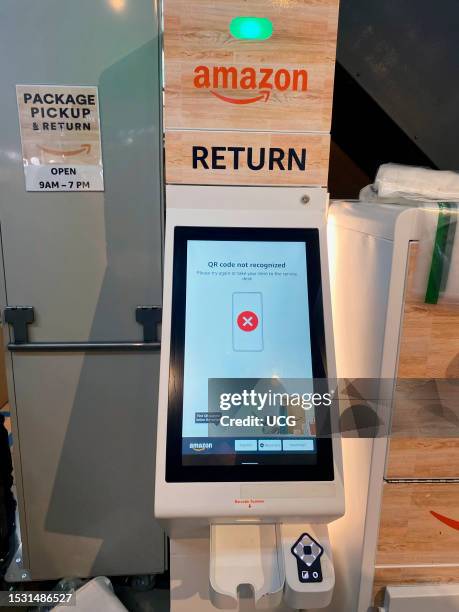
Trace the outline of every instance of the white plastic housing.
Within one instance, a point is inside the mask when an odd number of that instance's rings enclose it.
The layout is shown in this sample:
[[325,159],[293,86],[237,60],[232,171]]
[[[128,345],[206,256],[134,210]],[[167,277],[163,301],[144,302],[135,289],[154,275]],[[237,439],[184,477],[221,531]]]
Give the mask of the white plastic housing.
[[[290,525],[282,524],[280,528],[281,545],[283,556],[285,576],[285,581],[283,601],[290,608],[297,610],[322,608],[328,606],[331,600],[335,583],[335,578],[332,554],[327,525]],[[304,531],[318,542],[323,549],[323,553],[320,558],[322,574],[322,581],[315,583],[304,583],[299,581],[296,560],[291,551],[292,544]]]
[[[227,187],[179,186],[167,186],[167,211],[165,245],[163,315],[155,494],[155,515],[173,536],[187,537],[198,528],[214,523],[263,522],[291,522],[328,523],[344,513],[344,499],[341,448],[341,440],[334,438],[333,444],[335,480],[330,482],[243,482],[173,483],[165,481],[166,444],[171,317],[173,248],[174,226],[294,228],[319,228],[328,377],[335,377],[333,337],[326,237],[326,224],[328,196],[323,188]],[[257,503],[240,503],[255,498]]]

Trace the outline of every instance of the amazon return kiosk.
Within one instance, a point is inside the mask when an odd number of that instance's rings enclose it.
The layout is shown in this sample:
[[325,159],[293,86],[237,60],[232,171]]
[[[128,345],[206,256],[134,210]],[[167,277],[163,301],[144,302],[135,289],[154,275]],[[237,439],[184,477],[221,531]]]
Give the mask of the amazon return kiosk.
[[165,246],[165,274],[155,494],[155,514],[170,535],[171,611],[274,609],[284,610],[322,608],[330,603],[334,585],[334,569],[327,524],[344,514],[344,496],[340,437],[317,435],[318,421],[335,419],[329,393],[306,393],[304,388],[315,389],[315,380],[335,376],[326,240],[326,215],[329,197],[323,188],[169,186],[167,190],[168,207]]

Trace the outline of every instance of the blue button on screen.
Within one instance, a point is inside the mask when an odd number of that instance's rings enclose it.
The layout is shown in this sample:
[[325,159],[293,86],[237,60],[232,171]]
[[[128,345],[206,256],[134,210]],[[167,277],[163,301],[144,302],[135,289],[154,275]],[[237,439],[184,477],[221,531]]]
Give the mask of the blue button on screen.
[[279,440],[258,440],[258,450],[264,452],[282,451],[281,441]]
[[257,440],[235,440],[235,451],[238,452],[244,452],[257,451]]
[[312,452],[314,451],[314,441],[310,439],[289,439],[282,442],[284,451]]

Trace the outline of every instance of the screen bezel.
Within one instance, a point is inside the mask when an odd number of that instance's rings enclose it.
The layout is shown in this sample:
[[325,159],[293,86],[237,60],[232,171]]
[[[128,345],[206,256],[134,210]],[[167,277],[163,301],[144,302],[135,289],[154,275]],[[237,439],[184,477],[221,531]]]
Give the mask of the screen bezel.
[[[287,463],[252,465],[182,465],[182,429],[185,339],[187,260],[187,241],[192,240],[292,242],[304,242],[307,266],[309,314],[310,329],[315,331],[311,336],[311,351],[313,378],[327,378],[324,317],[323,310],[319,230],[311,228],[272,228],[176,226],[174,230],[170,355],[168,382],[168,404],[165,482],[260,482],[283,481],[334,481],[334,475],[332,438],[316,438],[316,461],[314,465]],[[196,455],[196,463],[205,461],[205,456]]]

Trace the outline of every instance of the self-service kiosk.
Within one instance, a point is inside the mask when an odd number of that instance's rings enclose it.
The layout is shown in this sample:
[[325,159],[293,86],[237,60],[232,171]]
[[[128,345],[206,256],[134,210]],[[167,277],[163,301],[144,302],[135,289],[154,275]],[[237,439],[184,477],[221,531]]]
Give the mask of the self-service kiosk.
[[[298,393],[298,384],[335,376],[325,227],[328,198],[326,189],[168,186],[167,195],[164,290],[155,501],[155,514],[171,536],[171,610],[256,609],[306,609],[328,606],[334,587],[333,560],[327,525],[344,513],[344,498],[340,438],[317,435],[318,423],[325,413],[330,424],[336,416],[324,392],[316,406],[307,401],[315,394]],[[273,405],[276,393],[283,396],[280,405]]]

